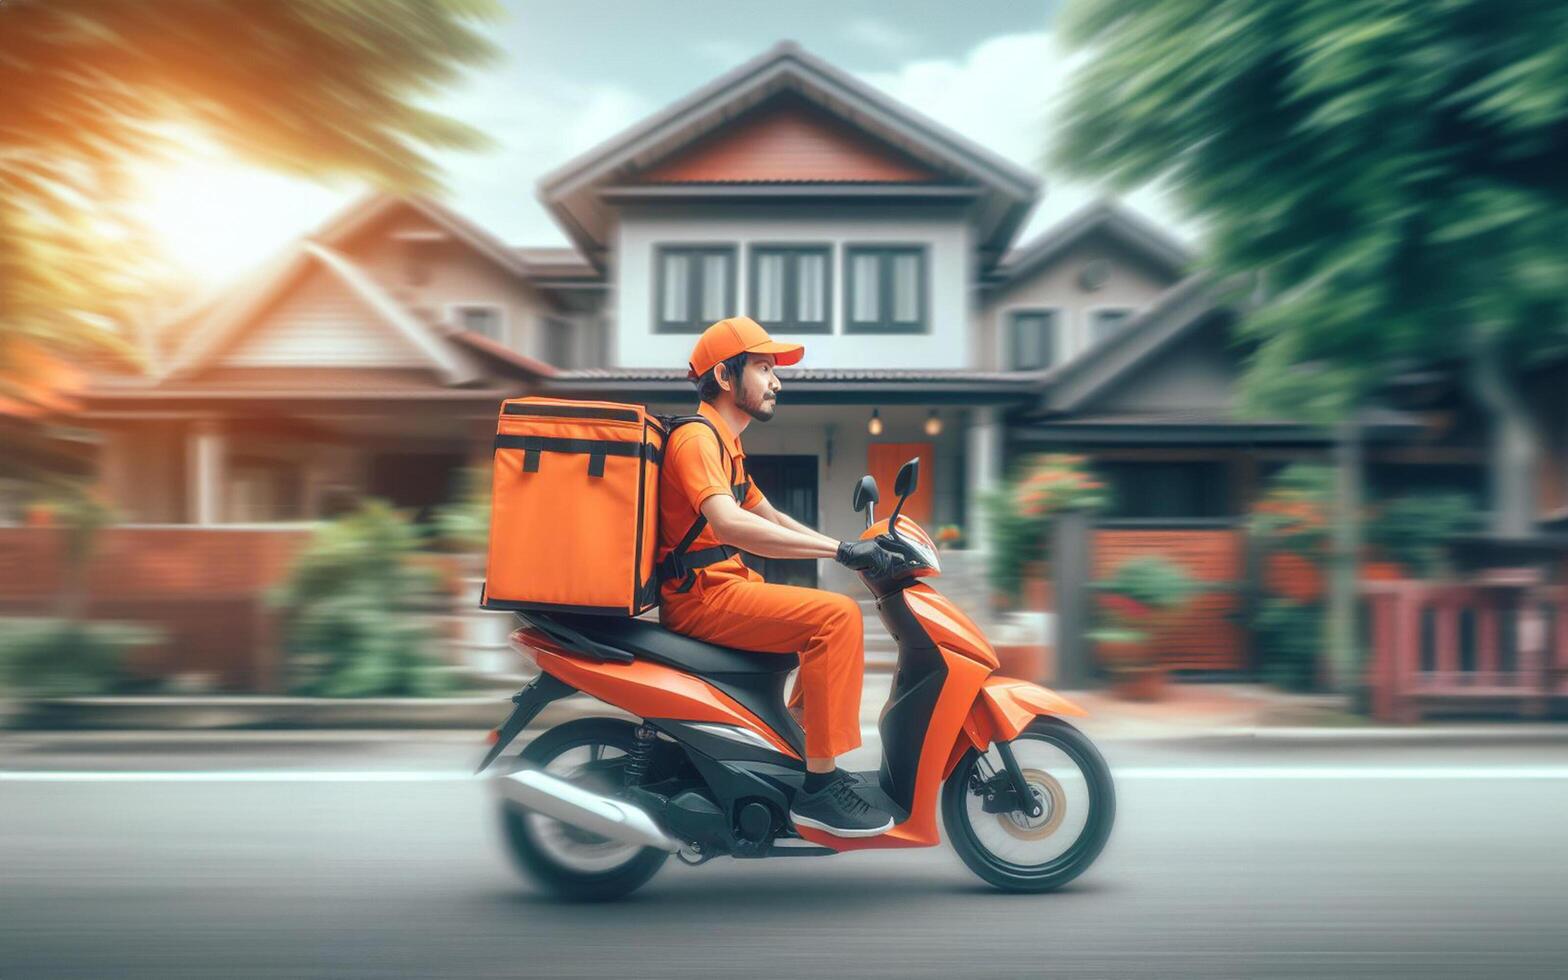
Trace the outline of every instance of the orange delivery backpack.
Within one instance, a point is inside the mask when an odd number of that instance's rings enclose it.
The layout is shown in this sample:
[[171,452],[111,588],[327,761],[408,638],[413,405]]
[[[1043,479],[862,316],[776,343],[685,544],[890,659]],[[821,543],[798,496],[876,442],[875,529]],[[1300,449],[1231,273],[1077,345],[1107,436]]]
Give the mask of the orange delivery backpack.
[[654,561],[657,544],[660,469],[665,441],[674,428],[692,421],[712,425],[702,416],[661,417],[636,404],[532,397],[509,399],[501,404],[494,446],[491,513],[486,578],[479,605],[487,609],[556,611],[634,617],[657,605],[659,580]]

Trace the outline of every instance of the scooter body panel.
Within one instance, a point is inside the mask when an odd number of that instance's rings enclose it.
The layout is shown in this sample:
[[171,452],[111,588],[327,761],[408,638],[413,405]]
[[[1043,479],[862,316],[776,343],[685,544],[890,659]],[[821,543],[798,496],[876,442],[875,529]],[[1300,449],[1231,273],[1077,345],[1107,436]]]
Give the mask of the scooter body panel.
[[738,726],[756,734],[789,759],[801,758],[787,741],[741,704],[699,676],[642,660],[630,663],[596,662],[549,649],[551,642],[525,630],[514,632],[514,647],[530,652],[541,670],[582,692],[642,718],[663,718]]
[[946,673],[940,691],[928,714],[923,735],[913,746],[897,740],[889,724],[896,701],[892,701],[881,722],[884,744],[883,788],[898,802],[902,785],[889,786],[890,773],[897,774],[902,753],[913,752],[913,783],[907,818],[882,835],[865,838],[844,838],[807,828],[800,828],[801,837],[836,851],[883,848],[932,846],[941,842],[937,818],[937,799],[947,758],[954,741],[963,738],[963,726],[991,668],[954,649],[940,646],[936,647]]

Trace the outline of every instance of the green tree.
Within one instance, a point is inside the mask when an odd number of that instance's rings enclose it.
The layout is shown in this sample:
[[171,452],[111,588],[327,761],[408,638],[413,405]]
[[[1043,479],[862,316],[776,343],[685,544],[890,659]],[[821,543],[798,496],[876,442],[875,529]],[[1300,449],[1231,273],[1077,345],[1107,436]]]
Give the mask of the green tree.
[[1092,54],[1069,92],[1062,158],[1072,171],[1131,185],[1163,179],[1209,228],[1209,261],[1215,273],[1247,283],[1259,305],[1241,324],[1244,337],[1256,343],[1245,386],[1253,406],[1341,420],[1396,372],[1427,366],[1460,372],[1491,421],[1494,532],[1526,534],[1536,512],[1533,475],[1542,442],[1521,393],[1520,376],[1568,348],[1568,240],[1563,231],[1568,175],[1568,5],[1487,0],[1386,0],[1349,4],[1327,0],[1082,0],[1066,17],[1068,38]]
[[[58,409],[66,362],[111,351],[130,354],[117,325],[143,288],[147,276],[146,251],[137,230],[124,216],[126,164],[166,152],[190,129],[225,145],[252,161],[301,174],[354,176],[397,188],[428,189],[436,183],[430,148],[476,145],[479,134],[429,108],[422,100],[495,51],[477,25],[497,9],[486,0],[0,0],[0,415],[28,419]],[[25,431],[8,429],[8,439],[24,439]]]

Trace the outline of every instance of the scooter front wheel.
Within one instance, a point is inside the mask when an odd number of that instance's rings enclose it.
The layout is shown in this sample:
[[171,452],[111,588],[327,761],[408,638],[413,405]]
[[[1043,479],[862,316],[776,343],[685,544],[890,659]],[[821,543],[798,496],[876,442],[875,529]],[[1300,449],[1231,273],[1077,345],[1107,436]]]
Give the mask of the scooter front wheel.
[[1102,851],[1114,823],[1115,793],[1108,766],[1094,744],[1073,726],[1057,718],[1043,717],[1035,720],[1009,744],[1040,811],[1035,817],[1008,802],[1017,798],[995,746],[984,754],[971,750],[958,764],[944,786],[942,800],[943,823],[950,841],[965,864],[986,882],[1004,890],[1039,893],[1062,887],[1086,870]]

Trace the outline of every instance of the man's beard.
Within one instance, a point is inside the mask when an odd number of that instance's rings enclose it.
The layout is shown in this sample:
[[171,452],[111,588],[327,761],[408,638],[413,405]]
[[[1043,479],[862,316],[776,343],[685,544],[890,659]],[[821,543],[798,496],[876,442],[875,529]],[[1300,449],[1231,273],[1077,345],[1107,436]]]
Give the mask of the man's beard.
[[745,399],[743,390],[737,400],[737,405],[755,420],[768,423],[773,417],[776,410],[776,396],[764,391],[754,405],[750,399]]

